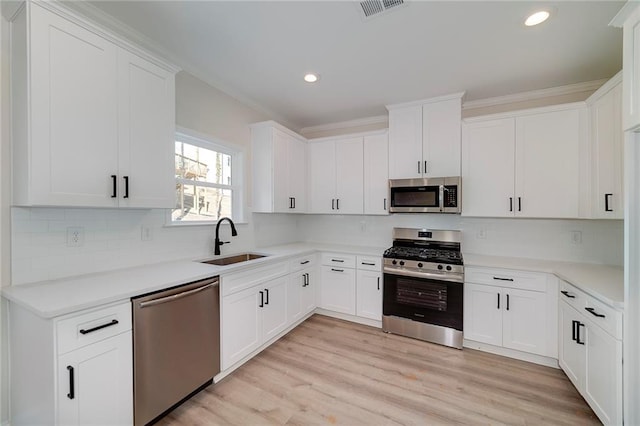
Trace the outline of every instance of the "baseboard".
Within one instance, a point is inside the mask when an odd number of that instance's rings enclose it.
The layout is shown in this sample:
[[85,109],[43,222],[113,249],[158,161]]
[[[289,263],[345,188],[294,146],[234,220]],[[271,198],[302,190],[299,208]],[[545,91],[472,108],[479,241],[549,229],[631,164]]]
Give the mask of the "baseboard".
[[315,313],[326,316],[339,319],[370,326],[378,328],[382,328],[382,320],[378,321],[353,315],[341,313],[336,312],[320,308],[315,309]]
[[533,363],[558,369],[560,368],[557,359],[519,351],[474,341],[463,339],[463,346],[465,348],[474,349],[494,354],[516,359]]

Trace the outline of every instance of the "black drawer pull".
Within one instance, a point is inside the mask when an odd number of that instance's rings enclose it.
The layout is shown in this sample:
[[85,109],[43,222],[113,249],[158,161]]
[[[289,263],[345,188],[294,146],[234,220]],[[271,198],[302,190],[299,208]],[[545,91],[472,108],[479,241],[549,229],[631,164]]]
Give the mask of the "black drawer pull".
[[596,312],[595,313],[595,309],[590,307],[586,307],[585,310],[589,312],[593,315],[600,318],[604,318],[607,317],[603,314],[600,314]]
[[299,263],[302,265],[304,265],[309,263],[311,261],[307,260]]
[[111,175],[113,188],[111,198],[116,198],[117,196],[117,176],[115,175]]
[[580,341],[580,327],[583,326],[584,328],[584,324],[577,322],[576,327],[576,343],[581,345],[585,345],[585,343],[584,341]]
[[259,291],[260,295],[260,303],[259,307],[264,307],[264,293],[263,291]]
[[375,266],[375,263],[373,263],[361,262],[362,265]]
[[494,276],[493,278],[494,280],[507,281],[513,282],[515,280],[512,278],[506,278],[496,277]]
[[577,341],[577,336],[576,338],[577,333],[576,328],[577,330],[577,324],[579,324],[579,322],[575,320],[572,320],[572,339],[573,341]]
[[267,305],[269,304],[269,289],[266,289],[264,290],[266,295],[266,300],[264,304]]
[[129,177],[127,176],[123,176],[123,177],[125,184],[125,193],[123,197],[124,198],[129,198]]
[[70,399],[74,399],[75,397],[74,384],[74,368],[71,366],[67,366],[67,370],[69,371],[69,392],[66,396]]
[[568,291],[563,291],[565,290],[561,291],[561,293],[565,296],[569,298],[575,298],[575,296],[568,293]]
[[331,268],[331,271],[338,272],[344,272],[344,270],[342,269],[337,269]]
[[340,259],[331,259],[332,262],[344,263],[344,260]]
[[120,322],[114,318],[111,322],[104,324],[85,330],[86,329],[81,329],[79,332],[84,335],[101,329],[115,325],[116,325]]

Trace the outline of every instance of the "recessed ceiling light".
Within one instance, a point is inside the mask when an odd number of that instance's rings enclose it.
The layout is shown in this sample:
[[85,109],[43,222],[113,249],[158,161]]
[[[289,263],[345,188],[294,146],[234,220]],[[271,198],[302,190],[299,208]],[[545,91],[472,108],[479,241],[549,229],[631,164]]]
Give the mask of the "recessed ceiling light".
[[539,11],[532,14],[525,20],[525,25],[528,26],[534,26],[539,24],[545,21],[549,18],[550,14],[548,11],[544,10],[543,11]]
[[309,83],[314,83],[318,81],[320,76],[314,73],[308,73],[304,75],[304,80]]

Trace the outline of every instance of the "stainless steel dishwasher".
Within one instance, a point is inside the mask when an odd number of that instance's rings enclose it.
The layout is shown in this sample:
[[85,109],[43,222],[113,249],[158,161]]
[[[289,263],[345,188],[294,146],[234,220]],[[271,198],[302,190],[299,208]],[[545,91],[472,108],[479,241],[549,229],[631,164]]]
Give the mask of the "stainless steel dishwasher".
[[170,410],[200,389],[211,383],[213,377],[220,371],[219,282],[218,276],[206,280],[195,282],[154,293],[132,298],[133,327],[134,377],[134,425],[139,426],[147,424]]

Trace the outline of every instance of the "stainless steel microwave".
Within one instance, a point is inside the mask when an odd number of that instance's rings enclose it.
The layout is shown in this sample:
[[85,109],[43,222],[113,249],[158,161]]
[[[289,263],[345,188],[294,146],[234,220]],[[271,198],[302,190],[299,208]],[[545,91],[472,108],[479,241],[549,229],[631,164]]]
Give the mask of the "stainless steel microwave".
[[389,180],[390,192],[390,207],[389,211],[393,213],[461,213],[461,177],[444,177],[441,178],[403,179]]

